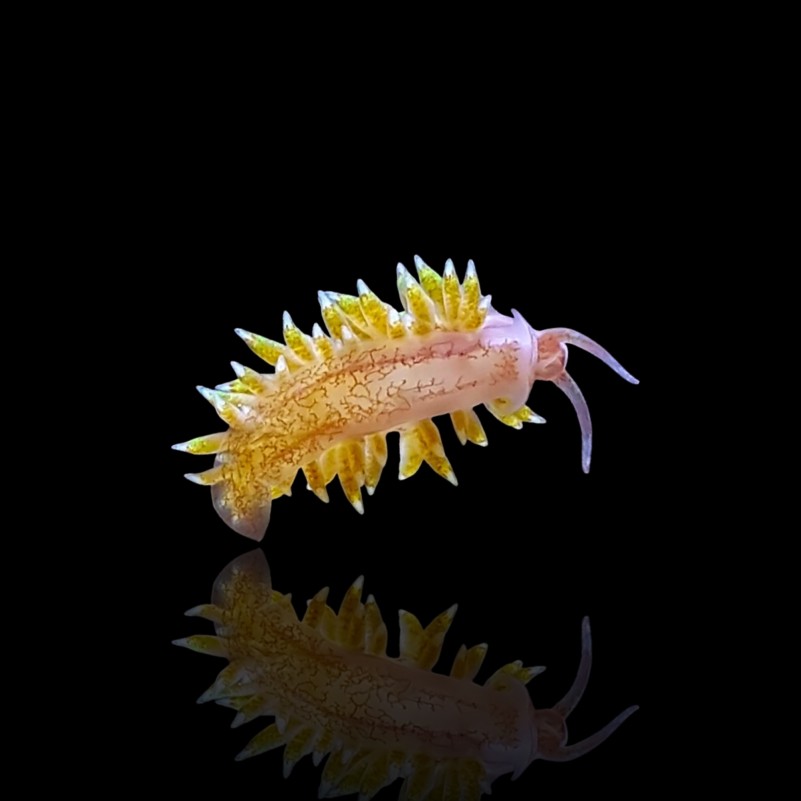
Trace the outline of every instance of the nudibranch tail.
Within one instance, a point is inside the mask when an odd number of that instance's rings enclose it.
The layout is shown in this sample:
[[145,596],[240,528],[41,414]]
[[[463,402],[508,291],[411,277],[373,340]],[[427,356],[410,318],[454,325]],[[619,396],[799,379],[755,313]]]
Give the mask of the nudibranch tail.
[[592,354],[602,361],[628,382],[636,385],[640,382],[633,376],[605,349],[590,338],[572,329],[559,327],[534,332],[538,342],[539,360],[534,377],[551,381],[567,396],[574,408],[579,420],[582,437],[582,468],[584,473],[588,473],[590,468],[592,447],[592,424],[588,406],[581,390],[565,369],[567,361],[567,344],[573,345]]
[[640,708],[636,705],[630,706],[596,733],[575,744],[566,745],[567,735],[566,719],[578,704],[586,688],[591,670],[592,658],[591,632],[589,618],[585,617],[582,622],[582,651],[579,669],[572,685],[562,700],[550,709],[540,710],[535,713],[538,732],[538,757],[550,761],[571,761],[591,751],[603,742],[629,717]]

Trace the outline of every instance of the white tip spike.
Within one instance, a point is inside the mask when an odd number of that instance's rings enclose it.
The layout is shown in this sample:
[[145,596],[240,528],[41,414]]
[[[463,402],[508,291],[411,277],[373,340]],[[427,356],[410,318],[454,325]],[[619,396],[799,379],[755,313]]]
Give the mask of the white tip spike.
[[314,494],[324,502],[327,503],[329,502],[329,496],[326,488],[324,487],[317,490],[313,489],[307,482],[306,488],[310,491],[314,492]]
[[408,288],[415,284],[414,279],[403,264],[399,263],[396,268],[397,278],[397,287],[403,307],[406,309],[408,304],[407,295]]
[[206,400],[212,404],[219,415],[230,422],[231,417],[240,422],[243,418],[242,412],[232,403],[225,397],[226,393],[220,391],[207,388],[199,385],[196,389]]

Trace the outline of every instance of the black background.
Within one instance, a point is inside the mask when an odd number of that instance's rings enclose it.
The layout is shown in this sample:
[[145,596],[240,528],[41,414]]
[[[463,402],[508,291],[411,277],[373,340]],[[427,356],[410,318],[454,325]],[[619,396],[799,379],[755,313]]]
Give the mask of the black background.
[[[547,256],[539,256],[535,238],[445,224],[444,230],[415,236],[406,225],[385,240],[407,245],[378,247],[375,234],[363,243],[358,224],[346,232],[309,232],[310,244],[284,249],[265,241],[250,253],[238,252],[242,243],[214,241],[203,255],[204,279],[187,266],[185,290],[172,298],[160,358],[170,361],[169,406],[163,408],[163,439],[153,454],[157,475],[152,542],[160,557],[146,585],[159,596],[152,668],[164,681],[159,719],[167,718],[164,758],[182,782],[282,783],[277,754],[236,765],[231,758],[259,728],[229,732],[230,711],[192,704],[222,664],[169,646],[169,639],[205,630],[203,622],[180,617],[186,607],[209,600],[211,582],[223,565],[252,545],[226,528],[213,511],[208,491],[181,479],[182,472],[207,468],[212,460],[168,451],[169,444],[222,428],[210,406],[192,389],[195,382],[210,385],[229,379],[231,357],[261,369],[258,361],[232,333],[235,325],[279,338],[281,311],[286,308],[306,331],[317,318],[316,288],[351,291],[360,276],[384,299],[394,300],[394,265],[418,251],[440,270],[446,257],[454,257],[461,273],[468,257],[475,258],[484,291],[492,293],[498,310],[519,309],[534,326],[571,325],[601,342],[643,383],[631,387],[590,356],[573,352],[569,369],[586,394],[595,426],[592,472],[581,474],[578,424],[567,399],[547,383],[536,385],[530,404],[549,422],[515,432],[481,412],[490,443],[486,449],[459,445],[447,419],[439,422],[446,448],[460,482],[454,489],[426,467],[406,482],[397,482],[397,441],[390,436],[390,460],[374,496],[365,498],[366,515],[357,516],[333,483],[330,505],[321,504],[298,479],[292,497],[276,500],[263,548],[271,565],[275,586],[301,602],[328,584],[335,604],[355,576],[366,575],[366,592],[374,592],[396,640],[396,609],[409,608],[425,622],[455,601],[460,609],[444,649],[444,670],[460,644],[490,643],[483,677],[513,658],[549,668],[529,685],[535,705],[544,707],[559,699],[572,680],[579,660],[579,620],[588,613],[594,626],[595,664],[586,697],[571,721],[572,737],[587,736],[632,702],[644,708],[598,751],[572,765],[534,764],[516,786],[498,785],[499,797],[515,797],[551,780],[557,786],[615,783],[627,764],[638,756],[653,710],[646,701],[654,689],[645,678],[654,636],[650,601],[654,552],[647,521],[654,519],[658,478],[650,468],[655,456],[647,419],[653,369],[644,304],[633,263],[643,255],[620,253],[610,231],[577,232],[578,246],[564,230]],[[304,761],[290,782],[292,797],[310,797],[319,773]]]
[[[548,423],[514,431],[480,410],[489,447],[460,446],[447,419],[437,421],[460,485],[455,489],[425,466],[408,481],[397,482],[397,437],[389,437],[390,461],[362,517],[349,506],[335,481],[325,506],[297,479],[292,497],[276,500],[263,548],[277,589],[292,593],[299,610],[320,587],[330,586],[333,605],[360,573],[390,626],[390,654],[397,639],[397,608],[409,609],[425,623],[453,602],[460,605],[437,669],[447,671],[459,644],[490,643],[480,681],[512,659],[549,668],[528,685],[535,707],[548,707],[568,689],[578,667],[581,617],[591,616],[595,662],[585,698],[569,721],[571,742],[591,734],[631,703],[642,707],[610,740],[586,757],[564,765],[535,762],[514,785],[505,776],[492,787],[497,799],[528,798],[538,792],[613,792],[619,797],[643,797],[642,779],[664,724],[664,679],[655,668],[664,645],[663,582],[672,574],[663,530],[672,511],[661,452],[668,437],[654,422],[663,418],[660,289],[673,281],[672,230],[681,223],[670,198],[672,148],[658,117],[636,90],[616,96],[590,92],[576,109],[553,115],[545,129],[508,106],[500,117],[485,108],[463,118],[365,116],[363,126],[346,126],[344,109],[268,124],[218,89],[213,115],[198,96],[168,92],[156,124],[146,125],[129,156],[137,198],[125,280],[114,292],[138,309],[130,346],[139,371],[136,451],[148,455],[135,510],[142,520],[132,551],[138,586],[132,598],[137,631],[122,667],[131,680],[130,719],[149,732],[123,753],[132,782],[158,774],[160,785],[187,792],[259,790],[275,797],[314,798],[321,770],[305,758],[284,781],[279,751],[238,764],[232,758],[261,727],[256,723],[231,731],[232,711],[193,703],[225,663],[171,646],[171,639],[209,630],[211,624],[181,616],[185,609],[209,600],[212,580],[229,561],[253,546],[221,523],[207,491],[184,480],[181,474],[210,467],[212,459],[171,452],[169,445],[225,427],[193,387],[230,380],[230,359],[269,371],[232,332],[236,326],[279,339],[284,308],[306,332],[319,317],[317,289],[354,293],[357,278],[398,307],[394,269],[399,260],[412,270],[415,252],[439,272],[449,256],[462,276],[469,257],[475,261],[483,292],[503,314],[515,307],[535,328],[570,326],[597,340],[642,382],[632,387],[588,354],[573,349],[568,368],[587,398],[595,427],[592,473],[581,474],[579,426],[568,400],[549,383],[536,384],[529,403]],[[396,797],[392,786],[379,799]]]

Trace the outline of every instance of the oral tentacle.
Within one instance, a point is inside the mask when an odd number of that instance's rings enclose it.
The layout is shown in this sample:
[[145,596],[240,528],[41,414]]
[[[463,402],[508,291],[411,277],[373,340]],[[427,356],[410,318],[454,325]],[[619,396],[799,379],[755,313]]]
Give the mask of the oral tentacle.
[[636,385],[640,382],[626,370],[608,351],[593,340],[585,335],[572,329],[561,328],[551,328],[540,332],[540,336],[547,334],[554,336],[566,344],[573,345],[594,355],[608,366],[621,377],[628,382]]
[[548,756],[548,761],[567,762],[582,756],[597,747],[616,731],[626,719],[639,709],[638,705],[633,705],[622,712],[599,731],[579,742],[568,746],[563,745]]
[[582,621],[581,631],[582,645],[580,664],[575,678],[571,687],[561,701],[552,708],[566,719],[578,704],[587,686],[592,663],[592,649],[591,632],[589,618],[585,616]]
[[589,409],[585,399],[579,387],[569,374],[565,371],[551,381],[567,395],[575,410],[579,420],[582,438],[582,468],[584,473],[588,473],[590,468],[592,445],[592,424]]

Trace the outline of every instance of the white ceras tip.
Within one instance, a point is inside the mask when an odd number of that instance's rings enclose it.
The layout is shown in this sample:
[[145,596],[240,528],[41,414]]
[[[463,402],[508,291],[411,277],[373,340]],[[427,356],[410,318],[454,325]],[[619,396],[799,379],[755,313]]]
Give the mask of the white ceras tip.
[[407,269],[402,263],[398,263],[396,270],[396,273],[398,281],[405,283],[412,278],[411,274],[409,273]]

